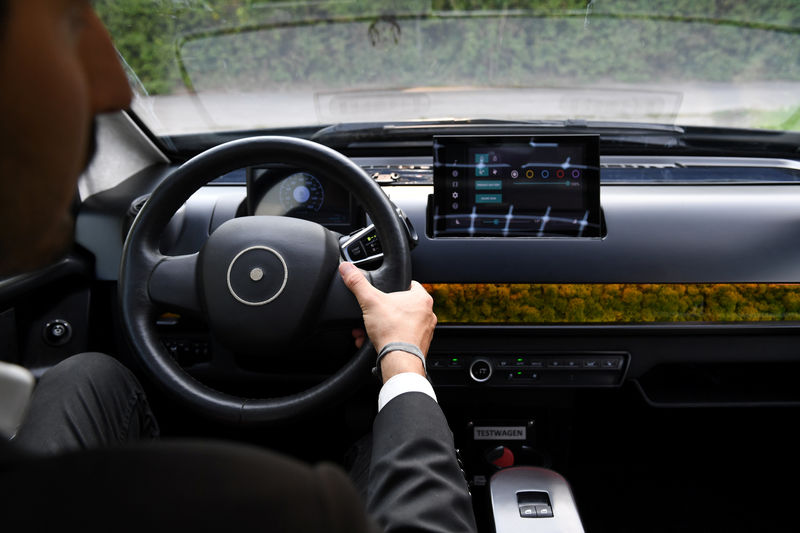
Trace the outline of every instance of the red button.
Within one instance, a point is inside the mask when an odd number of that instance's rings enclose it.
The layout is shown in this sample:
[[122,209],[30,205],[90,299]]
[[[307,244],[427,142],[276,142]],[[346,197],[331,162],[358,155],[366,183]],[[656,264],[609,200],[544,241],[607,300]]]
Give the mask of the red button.
[[501,456],[491,461],[496,467],[501,468],[506,468],[510,467],[514,465],[514,458],[513,454],[509,448],[503,446],[503,451]]

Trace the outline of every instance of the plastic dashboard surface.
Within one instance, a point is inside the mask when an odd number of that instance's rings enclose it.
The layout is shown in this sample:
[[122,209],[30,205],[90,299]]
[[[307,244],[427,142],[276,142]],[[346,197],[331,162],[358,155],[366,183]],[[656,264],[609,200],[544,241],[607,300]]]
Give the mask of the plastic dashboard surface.
[[[800,188],[792,185],[606,185],[601,188],[601,204],[605,217],[606,237],[601,240],[533,239],[506,240],[486,238],[434,239],[422,235],[413,255],[414,275],[424,282],[565,283],[643,283],[800,282],[800,247],[792,246],[800,234]],[[425,227],[427,206],[424,200],[433,188],[394,187],[387,191],[391,199],[405,211],[417,227]]]
[[[428,158],[354,159],[383,185],[383,189],[408,216],[419,233],[419,245],[411,252],[415,279],[424,283],[564,283],[568,284],[625,283],[661,284],[682,283],[800,283],[800,186],[791,182],[759,183],[759,178],[772,171],[748,161],[704,160],[704,166],[689,170],[704,181],[698,184],[674,183],[676,172],[653,165],[644,170],[631,159],[624,160],[634,177],[645,171],[667,183],[626,183],[619,180],[601,183],[601,201],[607,232],[603,239],[579,240],[568,238],[461,238],[433,239],[425,233],[433,187],[425,168],[433,162]],[[628,380],[650,383],[652,399],[673,404],[692,403],[695,399],[672,395],[670,387],[658,389],[662,383],[675,383],[678,389],[686,389],[668,372],[656,380],[659,369],[683,365],[748,365],[745,372],[734,370],[745,381],[762,370],[768,379],[799,370],[793,366],[776,373],[772,366],[755,368],[751,365],[800,365],[796,348],[800,327],[794,322],[724,324],[649,324],[443,325],[438,328],[429,356],[446,376],[435,381],[440,386],[594,386],[615,387]],[[128,182],[85,201],[77,223],[77,240],[95,254],[97,275],[102,280],[116,280],[126,212],[135,198],[150,192],[172,167],[153,167]],[[188,201],[171,229],[172,253],[191,253],[198,250],[211,231],[238,213],[245,198],[245,185],[205,186]],[[472,366],[479,358],[489,361],[494,375],[486,382],[478,381],[487,370]],[[499,372],[518,357],[523,359],[522,368]],[[581,367],[579,374],[574,368],[549,366],[555,360]],[[767,388],[764,394],[771,401],[778,387]],[[509,378],[510,372],[522,372],[519,382]],[[594,367],[614,360],[615,368]],[[723,183],[727,175],[738,177],[733,183]],[[797,391],[786,396],[800,403]],[[403,174],[415,176],[404,181]]]
[[[601,200],[607,235],[601,239],[582,240],[566,238],[432,238],[426,234],[433,184],[423,178],[407,184],[386,183],[382,190],[405,212],[417,230],[419,242],[412,255],[415,278],[424,283],[800,283],[800,186],[793,183],[758,184],[759,170],[737,160],[724,167],[725,159],[693,172],[707,174],[707,182],[722,178],[729,172],[737,176],[748,170],[755,178],[748,182],[687,184],[659,183],[601,183]],[[150,192],[172,167],[157,165],[124,184],[87,200],[77,220],[77,241],[96,254],[98,278],[116,280],[126,213],[134,199]],[[209,233],[226,220],[236,216],[246,196],[245,185],[206,186],[195,194],[176,217],[174,254],[198,250]],[[377,165],[390,169],[400,166],[431,165],[431,158],[353,159],[380,179]],[[631,169],[632,175],[639,175],[641,169]],[[669,174],[671,169],[661,169],[659,173]]]

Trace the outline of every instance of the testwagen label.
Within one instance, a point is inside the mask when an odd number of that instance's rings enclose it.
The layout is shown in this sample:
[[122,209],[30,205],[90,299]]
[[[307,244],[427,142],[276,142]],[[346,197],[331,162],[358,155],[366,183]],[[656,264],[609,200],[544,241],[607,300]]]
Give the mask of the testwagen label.
[[526,426],[474,426],[474,440],[526,440]]

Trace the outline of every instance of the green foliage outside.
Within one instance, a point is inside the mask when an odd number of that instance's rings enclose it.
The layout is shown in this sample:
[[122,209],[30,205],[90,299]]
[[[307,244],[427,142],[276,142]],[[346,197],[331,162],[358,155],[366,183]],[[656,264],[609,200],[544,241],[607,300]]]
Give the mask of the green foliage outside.
[[789,130],[800,131],[800,106],[792,109],[785,109],[773,111],[747,112],[750,117],[748,122],[753,124],[758,128],[766,129]]
[[426,288],[434,300],[434,310],[441,323],[518,323],[541,324],[566,323],[616,323],[800,321],[800,286],[788,284],[427,284]]
[[800,80],[800,4],[793,0],[595,0],[587,18],[587,2],[575,0],[524,1],[520,0],[352,0],[300,2],[244,0],[98,0],[95,6],[111,32],[117,46],[150,94],[167,94],[191,89],[282,90],[312,87],[316,90],[445,86],[554,87],[624,83],[659,83]]

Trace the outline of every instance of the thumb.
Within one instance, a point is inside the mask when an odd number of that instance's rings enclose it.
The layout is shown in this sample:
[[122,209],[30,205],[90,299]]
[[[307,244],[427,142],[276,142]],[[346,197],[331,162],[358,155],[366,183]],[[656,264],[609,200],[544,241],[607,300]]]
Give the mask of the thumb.
[[378,290],[372,286],[361,271],[353,264],[348,262],[344,262],[339,265],[339,271],[345,284],[348,288],[356,297],[362,307],[367,303]]

